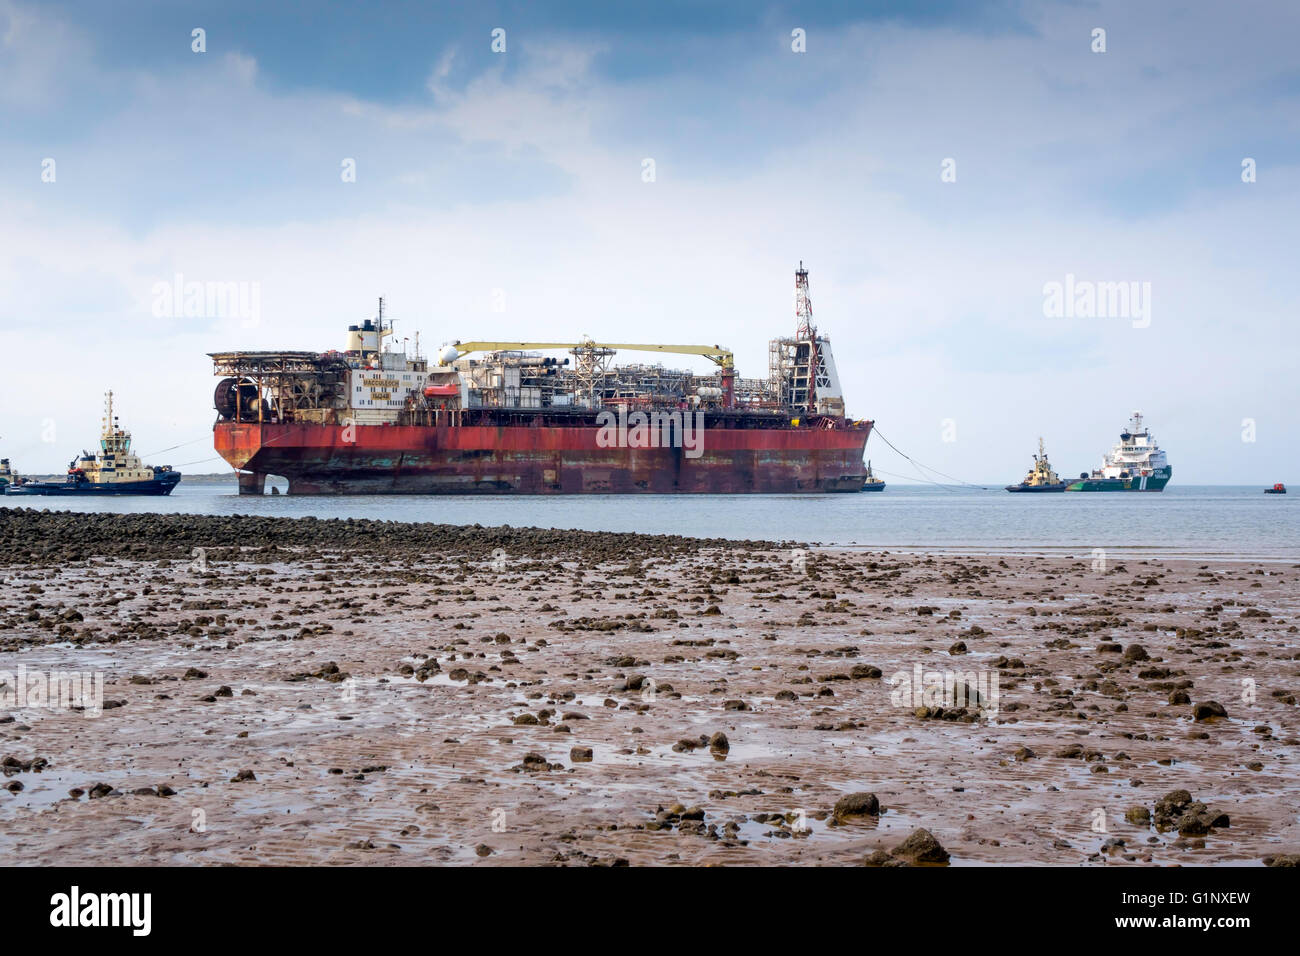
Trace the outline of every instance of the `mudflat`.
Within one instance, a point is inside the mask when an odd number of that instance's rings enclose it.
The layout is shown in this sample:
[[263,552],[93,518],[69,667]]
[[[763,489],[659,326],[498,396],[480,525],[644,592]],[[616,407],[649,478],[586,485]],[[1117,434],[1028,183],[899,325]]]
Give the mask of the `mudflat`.
[[[1298,566],[1239,562],[930,555],[826,550],[795,543],[351,521],[174,515],[83,515],[0,508],[0,844],[13,864],[834,864],[1293,864],[1300,849]],[[82,711],[39,696],[62,672],[103,676],[102,710],[81,698]]]

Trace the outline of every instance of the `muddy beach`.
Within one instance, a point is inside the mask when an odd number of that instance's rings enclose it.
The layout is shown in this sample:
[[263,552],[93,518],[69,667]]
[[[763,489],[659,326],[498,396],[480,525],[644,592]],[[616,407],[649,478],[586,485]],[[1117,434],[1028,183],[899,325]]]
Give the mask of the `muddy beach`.
[[[18,864],[930,864],[1175,865],[1293,863],[1300,847],[1298,566],[1247,562],[956,556],[825,550],[793,544],[525,529],[186,515],[78,515],[0,508],[0,791],[0,847]],[[16,698],[18,677],[76,671],[103,675],[102,712]]]

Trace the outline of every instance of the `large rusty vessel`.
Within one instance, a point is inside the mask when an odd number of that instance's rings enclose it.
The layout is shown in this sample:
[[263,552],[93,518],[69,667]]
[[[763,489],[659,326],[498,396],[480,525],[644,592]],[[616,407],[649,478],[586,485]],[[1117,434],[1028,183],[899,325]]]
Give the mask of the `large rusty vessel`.
[[[214,447],[239,473],[240,493],[262,494],[270,475],[287,479],[289,494],[802,493],[862,491],[866,477],[862,456],[873,422],[848,418],[829,340],[813,326],[807,271],[800,265],[796,275],[796,335],[770,341],[768,378],[738,379],[730,350],[721,347],[582,342],[455,342],[442,348],[433,363],[419,353],[418,339],[412,354],[392,349],[381,298],[378,317],[350,327],[342,352],[250,351],[211,353],[216,374]],[[612,365],[619,350],[702,356],[718,367],[707,376],[654,364]]]

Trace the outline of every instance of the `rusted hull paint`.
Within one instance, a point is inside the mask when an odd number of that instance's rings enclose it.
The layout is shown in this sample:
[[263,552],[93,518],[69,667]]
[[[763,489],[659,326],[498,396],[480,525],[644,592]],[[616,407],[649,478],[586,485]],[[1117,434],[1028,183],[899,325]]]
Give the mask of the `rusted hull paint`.
[[792,493],[860,490],[865,476],[863,453],[872,424],[836,428],[708,429],[699,457],[690,458],[682,448],[602,448],[597,445],[595,428],[580,427],[459,426],[361,426],[349,429],[335,425],[222,423],[214,427],[215,450],[241,473],[241,493],[258,493],[267,474],[287,478],[290,494],[475,494]]

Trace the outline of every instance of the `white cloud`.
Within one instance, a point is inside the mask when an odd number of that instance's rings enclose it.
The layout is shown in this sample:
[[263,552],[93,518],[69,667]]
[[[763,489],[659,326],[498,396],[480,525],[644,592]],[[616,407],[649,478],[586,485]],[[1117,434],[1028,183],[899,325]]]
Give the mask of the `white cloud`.
[[91,54],[91,45],[81,32],[38,7],[0,0],[0,105],[35,111],[47,107],[75,87],[79,67]]
[[255,58],[237,51],[225,53],[223,63],[228,75],[242,85],[251,86],[255,83],[258,71],[257,63]]

